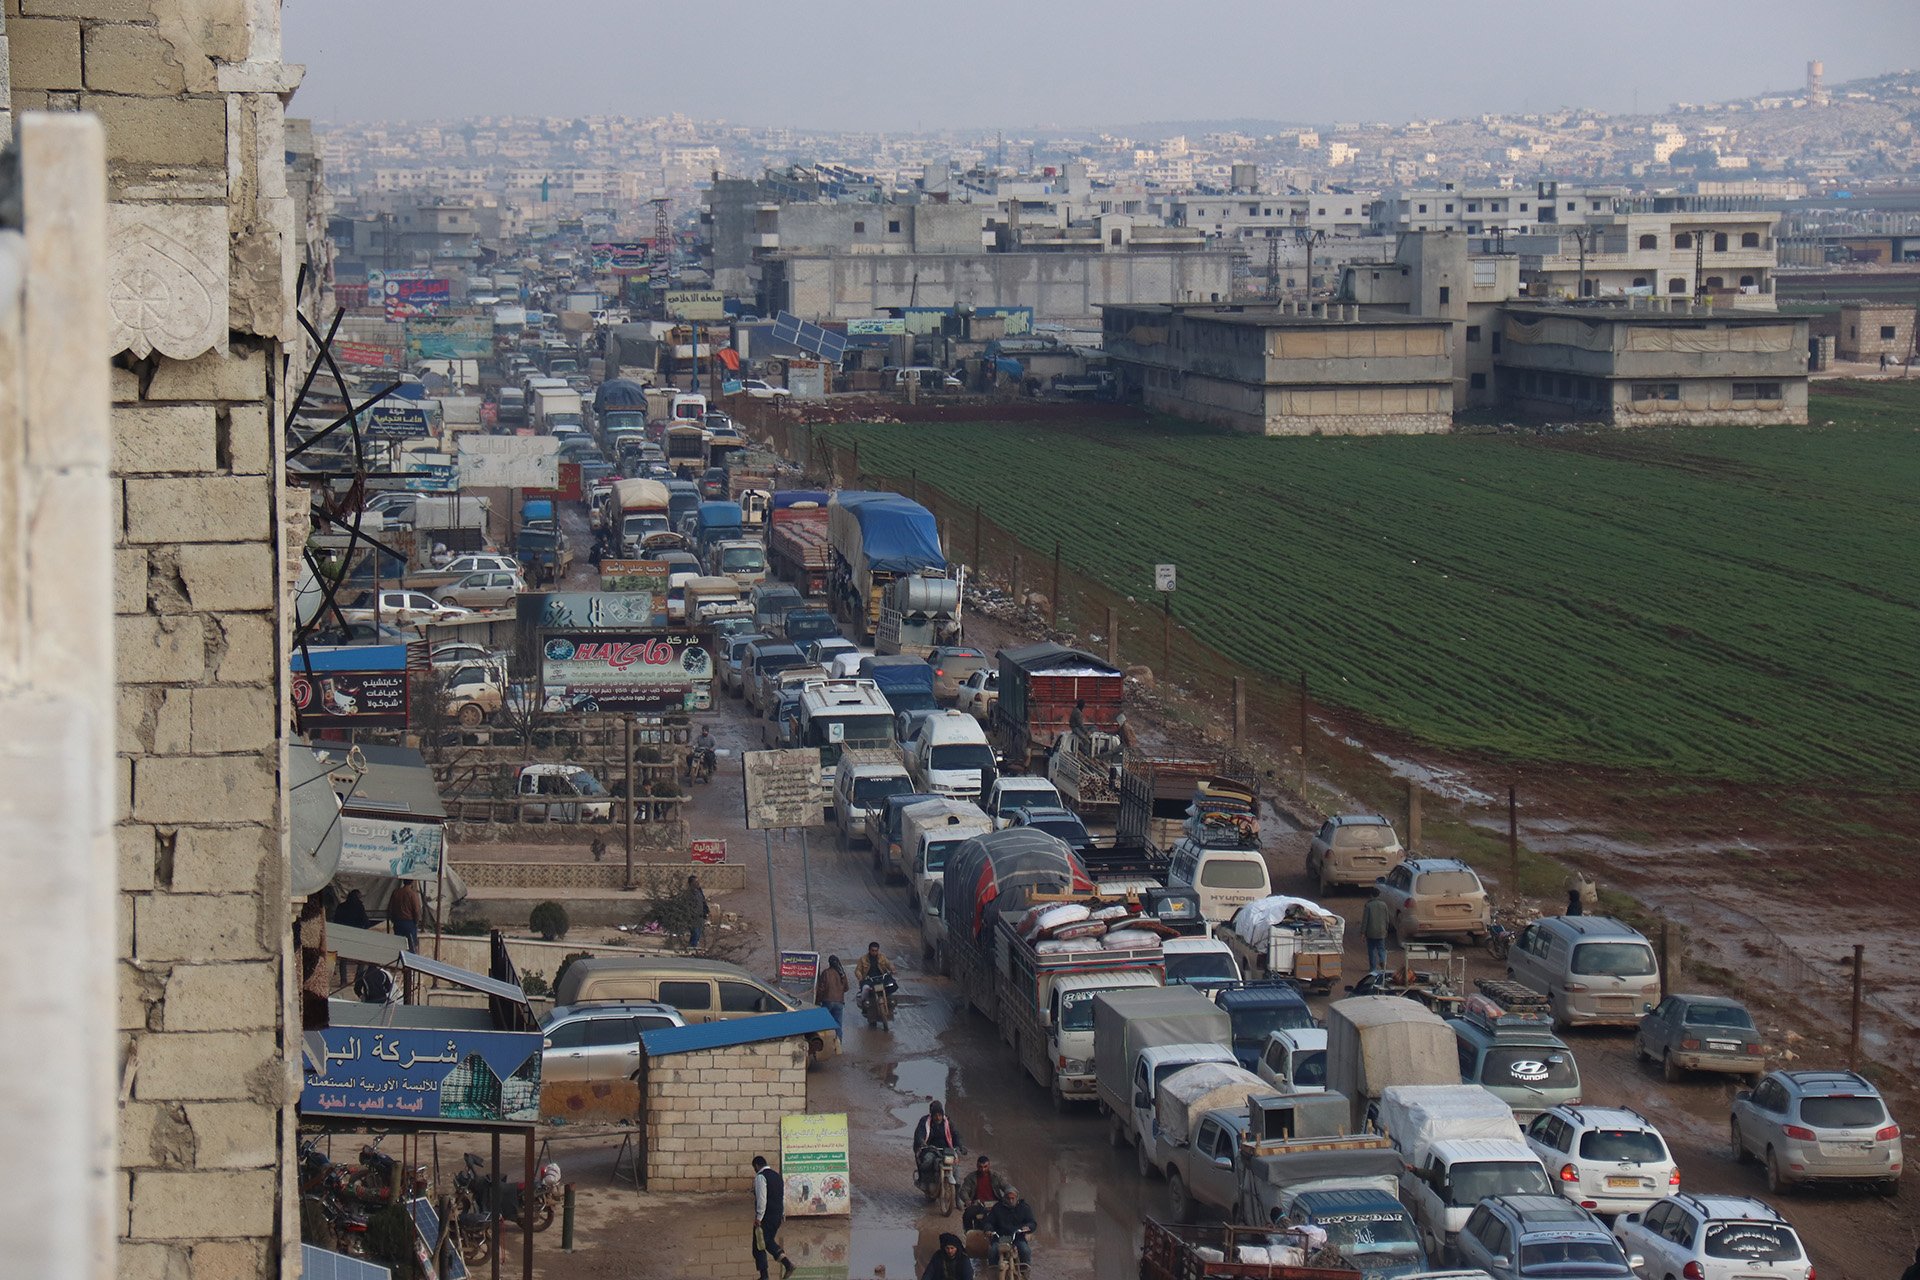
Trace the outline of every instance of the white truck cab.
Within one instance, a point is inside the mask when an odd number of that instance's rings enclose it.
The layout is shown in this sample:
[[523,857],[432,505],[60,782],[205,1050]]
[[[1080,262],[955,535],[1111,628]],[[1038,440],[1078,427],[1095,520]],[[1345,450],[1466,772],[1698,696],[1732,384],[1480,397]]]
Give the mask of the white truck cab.
[[1298,1093],[1322,1093],[1327,1089],[1326,1060],[1328,1033],[1320,1028],[1298,1028],[1270,1031],[1255,1070],[1256,1074],[1273,1085],[1279,1092]]
[[1057,788],[1045,778],[1032,775],[1011,775],[997,778],[990,789],[984,807],[996,830],[1008,826],[1017,812],[1029,808],[1065,807]]
[[1159,973],[1150,970],[1111,970],[1103,972],[1061,975],[1053,980],[1044,1016],[1048,1053],[1054,1065],[1054,1090],[1062,1100],[1092,1100],[1096,1093],[1094,1069],[1094,997],[1102,993],[1128,988],[1161,986]]
[[932,713],[923,718],[906,748],[908,767],[921,790],[951,798],[978,802],[994,779],[994,755],[979,721],[964,713],[949,709]]
[[1143,1176],[1158,1175],[1165,1167],[1175,1144],[1161,1133],[1157,1119],[1157,1100],[1160,1083],[1177,1072],[1199,1063],[1237,1064],[1230,1047],[1213,1043],[1188,1043],[1153,1046],[1141,1051],[1135,1065],[1131,1100],[1133,1131],[1137,1139],[1139,1167]]

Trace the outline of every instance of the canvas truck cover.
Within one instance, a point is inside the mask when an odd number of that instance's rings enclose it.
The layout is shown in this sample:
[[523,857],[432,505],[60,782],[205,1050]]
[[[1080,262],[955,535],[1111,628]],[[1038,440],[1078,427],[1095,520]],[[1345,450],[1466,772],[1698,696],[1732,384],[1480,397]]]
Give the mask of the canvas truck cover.
[[1235,933],[1253,947],[1263,949],[1267,946],[1271,929],[1293,911],[1343,935],[1344,923],[1343,918],[1306,899],[1281,895],[1275,895],[1253,901],[1240,908],[1233,918],[1231,926]]
[[911,655],[866,655],[859,664],[861,677],[872,679],[883,694],[897,691],[924,693],[931,697],[934,687],[933,667],[922,658]]
[[1186,1145],[1205,1114],[1210,1111],[1223,1110],[1245,1115],[1247,1098],[1273,1093],[1272,1085],[1239,1066],[1221,1063],[1201,1063],[1173,1073],[1162,1080],[1156,1094],[1156,1116],[1160,1131],[1174,1145]]
[[1231,1029],[1228,1015],[1197,989],[1182,985],[1112,992],[1096,996],[1093,1009],[1096,1075],[1100,1084],[1118,1098],[1129,1098],[1134,1060],[1142,1049],[1164,1045],[1206,1043],[1228,1048]]
[[617,481],[612,488],[616,505],[623,511],[666,510],[669,505],[670,494],[666,486],[659,481],[635,478]]
[[1328,1008],[1328,1087],[1349,1097],[1355,1130],[1362,1128],[1368,1107],[1389,1085],[1458,1085],[1460,1072],[1454,1035],[1445,1022],[1425,1006],[1404,997],[1371,994],[1335,1001]]
[[832,498],[829,518],[834,543],[846,554],[857,544],[869,570],[896,574],[945,569],[948,564],[940,545],[936,520],[924,506],[896,494],[844,490]]
[[592,406],[597,415],[616,410],[635,410],[644,411],[646,407],[646,388],[635,380],[616,378],[601,384],[595,391]]
[[1522,1140],[1521,1130],[1509,1105],[1479,1085],[1390,1086],[1382,1092],[1379,1103],[1379,1126],[1415,1168],[1424,1164],[1431,1144],[1440,1140],[1479,1139]]
[[1008,828],[971,837],[948,857],[943,886],[944,915],[950,936],[976,946],[988,938],[1001,915],[1025,912],[1034,893],[1093,891],[1093,884],[1081,862],[1064,841],[1033,828]]
[[775,490],[772,494],[772,510],[779,511],[794,508],[827,507],[832,496],[828,491],[801,490]]
[[710,501],[700,504],[696,514],[697,529],[703,534],[710,530],[723,529],[739,530],[742,526],[742,515],[737,503],[725,501]]

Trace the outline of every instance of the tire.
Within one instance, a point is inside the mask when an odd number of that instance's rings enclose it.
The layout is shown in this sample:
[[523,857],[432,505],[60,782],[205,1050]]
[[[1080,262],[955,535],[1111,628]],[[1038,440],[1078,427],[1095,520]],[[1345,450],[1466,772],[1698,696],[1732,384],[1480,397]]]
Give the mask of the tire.
[[1183,1178],[1177,1169],[1168,1169],[1167,1176],[1171,1217],[1178,1223],[1187,1223],[1191,1221],[1194,1211],[1194,1205]]
[[1110,1145],[1116,1151],[1125,1149],[1127,1142],[1127,1138],[1118,1114],[1113,1114],[1110,1118],[1108,1133]]
[[1668,1083],[1679,1083],[1684,1079],[1685,1073],[1674,1061],[1670,1052],[1663,1054],[1661,1059],[1663,1079]]
[[1788,1191],[1792,1185],[1784,1176],[1779,1166],[1777,1155],[1770,1146],[1766,1153],[1764,1162],[1767,1188],[1770,1194],[1779,1195]]
[[457,715],[458,724],[466,728],[476,728],[485,722],[485,711],[476,703],[469,703],[461,707]]
[[957,1197],[953,1183],[943,1178],[940,1197],[942,1216],[951,1216],[955,1212]]
[[1067,1114],[1070,1105],[1062,1090],[1059,1079],[1056,1073],[1049,1090],[1054,1111],[1058,1114]]
[[551,1201],[543,1201],[536,1210],[533,1227],[535,1232],[541,1232],[547,1230],[552,1224],[555,1218],[555,1211]]
[[1730,1121],[1729,1137],[1732,1156],[1736,1165],[1744,1165],[1751,1162],[1751,1158],[1744,1145],[1737,1118]]
[[1900,1184],[1898,1179],[1876,1183],[1874,1189],[1876,1195],[1887,1199],[1893,1199],[1898,1197]]
[[1136,1150],[1138,1172],[1143,1180],[1150,1180],[1160,1173],[1150,1161],[1145,1140],[1142,1138],[1137,1141]]

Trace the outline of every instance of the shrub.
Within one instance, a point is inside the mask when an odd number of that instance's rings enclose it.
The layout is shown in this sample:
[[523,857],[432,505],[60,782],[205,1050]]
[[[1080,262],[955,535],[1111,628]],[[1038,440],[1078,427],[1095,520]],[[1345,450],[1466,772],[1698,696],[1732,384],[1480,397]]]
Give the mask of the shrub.
[[551,989],[545,977],[539,971],[529,971],[521,976],[520,986],[524,994],[529,997],[543,997],[551,994]]
[[537,904],[530,914],[528,928],[546,941],[554,941],[564,937],[569,930],[570,922],[566,910],[557,902],[549,900]]

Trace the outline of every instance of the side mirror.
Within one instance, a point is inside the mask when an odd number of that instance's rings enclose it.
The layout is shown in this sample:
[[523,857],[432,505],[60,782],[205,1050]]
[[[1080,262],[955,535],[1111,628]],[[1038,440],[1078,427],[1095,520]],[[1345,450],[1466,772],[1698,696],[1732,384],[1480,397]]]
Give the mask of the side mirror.
[[1643,1003],[1643,1013],[1652,1013],[1654,1010],[1654,1005],[1650,1003]]
[[1752,1096],[1752,1089],[1742,1089],[1736,1092],[1735,1099],[1741,1101],[1750,1100]]
[[1629,1255],[1628,1260],[1629,1268],[1636,1272],[1644,1270],[1646,1263],[1644,1255],[1636,1254]]
[[1489,1260],[1489,1264],[1492,1269],[1500,1271],[1507,1270],[1511,1265],[1511,1261],[1509,1257],[1505,1255],[1496,1255]]
[[1217,1156],[1213,1159],[1216,1167],[1224,1169],[1231,1169],[1233,1166],[1232,1158],[1228,1156]]

